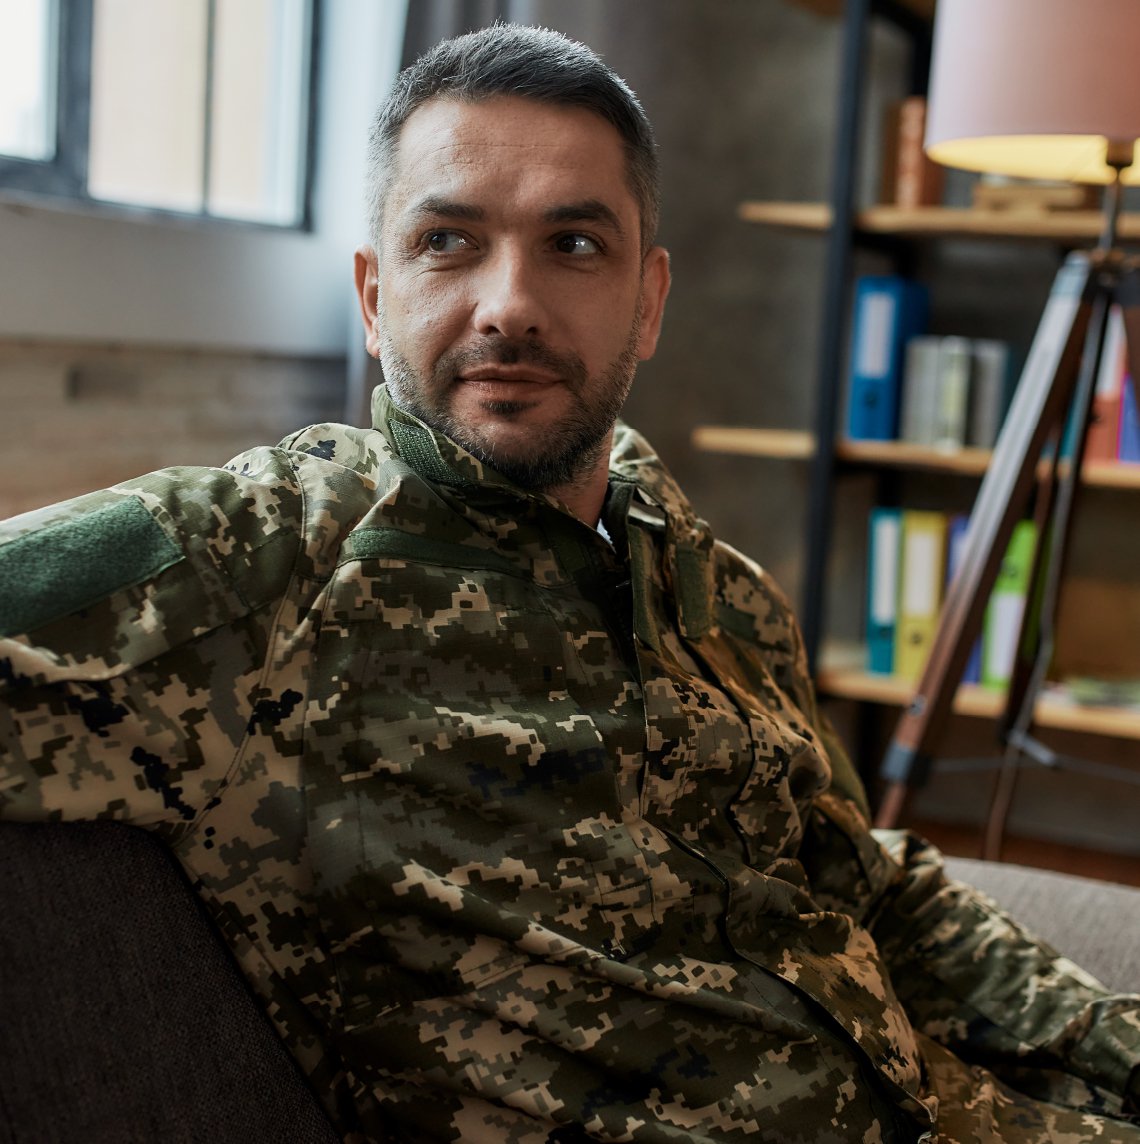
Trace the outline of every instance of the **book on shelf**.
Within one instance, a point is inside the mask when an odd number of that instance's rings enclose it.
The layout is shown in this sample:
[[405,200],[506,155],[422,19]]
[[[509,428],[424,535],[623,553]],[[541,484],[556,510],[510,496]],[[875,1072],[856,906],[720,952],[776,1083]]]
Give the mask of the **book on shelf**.
[[876,507],[870,513],[868,541],[867,608],[866,638],[867,642],[867,670],[874,674],[891,675],[894,668],[894,647],[898,599],[898,586],[902,514],[898,508]]
[[1017,643],[1029,588],[1029,583],[1037,540],[1037,526],[1032,520],[1021,520],[1015,526],[997,575],[984,617],[981,680],[984,687],[1003,691],[1010,681],[1017,651]]
[[884,137],[882,182],[880,198],[883,203],[909,208],[939,205],[942,200],[945,181],[945,169],[927,156],[923,146],[926,126],[927,104],[924,96],[914,95],[892,105],[887,112]]
[[938,400],[934,448],[950,451],[962,448],[966,445],[971,384],[972,346],[968,339],[961,337],[943,337],[939,349]]
[[904,509],[902,516],[898,604],[894,650],[894,674],[909,681],[917,681],[925,665],[937,628],[944,587],[947,531],[947,517],[944,513]]
[[1008,343],[991,339],[969,339],[958,336],[921,335],[910,339],[905,348],[899,438],[905,442],[953,452],[963,447],[993,448],[1012,396],[1013,388],[1010,367],[1012,352]]
[[1019,178],[984,172],[974,183],[971,189],[971,199],[974,209],[1036,215],[1067,211],[1095,211],[1100,209],[1099,187],[1047,180]]
[[969,423],[965,444],[971,447],[992,449],[996,442],[1013,396],[1016,380],[1013,370],[1013,353],[1010,343],[995,339],[974,339],[972,343],[972,366]]
[[897,275],[860,276],[855,285],[848,392],[847,434],[853,440],[892,440],[897,438],[905,345],[913,337],[924,332],[929,307],[926,286]]
[[[891,676],[914,683],[919,679],[933,641],[945,596],[965,554],[969,525],[969,514],[906,510],[877,506],[870,513],[867,556],[866,669],[870,674]],[[997,678],[997,667],[1004,650],[993,642],[1001,639],[1013,615],[1007,599],[987,609],[983,627],[972,648],[960,682],[977,683],[982,681],[986,626],[994,624],[994,634],[990,638],[990,653],[995,657],[991,677]],[[1007,593],[1018,580],[1014,564],[1023,554],[1022,549],[1012,546],[1002,590]]]
[[[962,563],[965,554],[969,528],[969,516],[965,513],[952,514],[948,521],[947,540],[947,565],[945,582],[947,591]],[[981,678],[982,638],[979,634],[972,648],[961,678],[961,683],[979,683]]]
[[1140,412],[1138,408],[1135,379],[1129,374],[1125,376],[1122,384],[1117,453],[1118,460],[1127,463],[1140,463]]
[[1105,462],[1117,459],[1123,382],[1127,372],[1126,347],[1123,313],[1119,305],[1113,304],[1109,311],[1091,411],[1085,437],[1085,458],[1090,461]]
[[906,345],[899,434],[900,440],[919,445],[932,446],[935,439],[939,405],[939,354],[942,337],[930,335],[920,335],[910,339]]

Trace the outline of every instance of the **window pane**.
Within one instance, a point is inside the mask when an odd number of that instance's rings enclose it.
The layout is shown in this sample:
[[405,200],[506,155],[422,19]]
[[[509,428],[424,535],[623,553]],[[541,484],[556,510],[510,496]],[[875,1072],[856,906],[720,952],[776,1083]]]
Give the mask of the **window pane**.
[[212,214],[284,224],[300,222],[303,165],[308,101],[308,0],[216,0],[208,209]]
[[95,0],[92,60],[91,127],[88,187],[94,197],[120,202],[191,211],[202,210],[204,177],[207,17],[207,0],[178,0],[174,3],[145,0]]
[[56,16],[54,0],[0,0],[0,149],[0,153],[21,158],[40,160],[50,159],[55,153],[55,115],[56,67],[55,38]]

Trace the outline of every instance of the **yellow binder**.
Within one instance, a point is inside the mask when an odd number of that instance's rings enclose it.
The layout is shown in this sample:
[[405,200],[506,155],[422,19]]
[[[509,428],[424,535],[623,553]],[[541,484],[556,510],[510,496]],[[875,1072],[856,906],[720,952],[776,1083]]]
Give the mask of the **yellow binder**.
[[944,513],[908,510],[902,514],[902,547],[894,665],[896,675],[909,681],[917,681],[925,664],[935,635],[944,587],[947,532],[947,517]]

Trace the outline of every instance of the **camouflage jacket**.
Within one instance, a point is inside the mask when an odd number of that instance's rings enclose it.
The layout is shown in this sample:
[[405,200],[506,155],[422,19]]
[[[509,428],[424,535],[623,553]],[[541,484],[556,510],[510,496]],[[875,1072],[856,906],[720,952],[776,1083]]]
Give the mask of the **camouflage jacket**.
[[937,1077],[964,1060],[1011,1073],[1029,1064],[1049,1090],[1118,1112],[1140,1054],[1137,999],[1116,997],[1023,934],[981,897],[944,879],[936,855],[909,836],[873,837],[857,777],[818,716],[787,602],[762,570],[710,536],[643,440],[619,426],[601,536],[545,497],[523,492],[391,404],[378,390],[372,431],[323,424],[216,469],[169,469],[8,522],[0,533],[0,812],[9,819],[114,817],[160,830],[192,877],[283,1036],[347,1139],[538,1141],[882,1140],[953,1137]]

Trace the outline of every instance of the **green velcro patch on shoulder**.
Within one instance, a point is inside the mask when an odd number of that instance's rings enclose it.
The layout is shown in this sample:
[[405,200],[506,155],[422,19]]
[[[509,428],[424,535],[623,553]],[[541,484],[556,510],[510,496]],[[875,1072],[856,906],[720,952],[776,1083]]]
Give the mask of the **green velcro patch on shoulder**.
[[185,558],[139,499],[132,497],[25,535],[0,547],[0,635],[7,636],[30,631],[94,603],[116,591],[140,583]]

